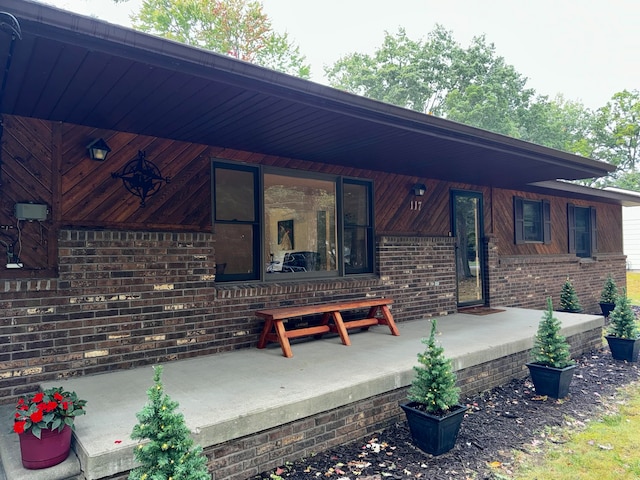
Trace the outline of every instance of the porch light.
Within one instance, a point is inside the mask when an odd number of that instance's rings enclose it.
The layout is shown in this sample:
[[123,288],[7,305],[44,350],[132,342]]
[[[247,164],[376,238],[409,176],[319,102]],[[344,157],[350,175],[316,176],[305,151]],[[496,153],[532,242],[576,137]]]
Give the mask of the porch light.
[[413,192],[415,196],[423,196],[426,192],[426,185],[421,183],[416,183],[413,187]]
[[100,161],[104,161],[111,150],[103,138],[98,138],[92,142],[87,146],[89,157],[93,160]]

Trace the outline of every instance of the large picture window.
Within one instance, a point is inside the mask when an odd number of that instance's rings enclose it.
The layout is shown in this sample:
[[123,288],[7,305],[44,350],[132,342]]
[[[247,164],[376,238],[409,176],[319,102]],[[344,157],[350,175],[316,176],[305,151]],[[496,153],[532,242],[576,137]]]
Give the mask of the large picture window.
[[239,165],[220,161],[213,161],[213,194],[214,230],[216,237],[217,281],[268,280],[280,280],[288,278],[320,277],[373,272],[373,240],[372,183],[367,181],[256,166]]
[[516,244],[533,243],[551,243],[551,226],[550,203],[546,200],[531,200],[518,197],[514,197],[514,227],[515,225],[514,239]]

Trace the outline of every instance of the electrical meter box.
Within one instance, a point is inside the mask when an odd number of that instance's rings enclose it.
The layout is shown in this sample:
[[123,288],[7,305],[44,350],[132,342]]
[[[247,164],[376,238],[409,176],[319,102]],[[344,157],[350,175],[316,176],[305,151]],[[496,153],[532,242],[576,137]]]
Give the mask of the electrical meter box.
[[15,217],[19,220],[27,220],[31,221],[35,220],[40,221],[47,219],[48,211],[47,205],[42,204],[22,203],[16,203],[14,209]]

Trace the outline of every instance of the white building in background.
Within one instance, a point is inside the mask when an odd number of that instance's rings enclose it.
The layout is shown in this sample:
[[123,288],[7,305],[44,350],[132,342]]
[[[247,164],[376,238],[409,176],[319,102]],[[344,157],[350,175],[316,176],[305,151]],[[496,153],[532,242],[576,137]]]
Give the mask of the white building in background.
[[640,207],[623,207],[623,248],[624,252],[627,256],[627,269],[632,270],[640,270]]

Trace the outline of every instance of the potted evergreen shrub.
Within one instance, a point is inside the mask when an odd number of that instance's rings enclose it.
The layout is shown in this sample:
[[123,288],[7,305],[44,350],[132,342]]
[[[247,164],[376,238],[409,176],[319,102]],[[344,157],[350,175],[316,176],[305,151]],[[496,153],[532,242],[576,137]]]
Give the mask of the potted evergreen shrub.
[[614,309],[617,296],[617,286],[611,274],[608,274],[602,289],[599,303],[601,308],[602,313],[605,318],[608,317],[611,312]]
[[579,301],[577,294],[574,287],[568,276],[561,289],[560,304],[560,310],[567,312],[578,313],[582,312],[582,308]]
[[460,390],[456,385],[457,378],[452,368],[451,360],[445,357],[443,347],[436,344],[436,319],[432,320],[430,335],[427,340],[421,340],[427,346],[424,352],[418,354],[419,366],[414,366],[415,377],[408,391],[409,402],[401,405],[406,415],[413,441],[421,450],[434,455],[440,455],[452,449],[455,444],[459,430],[467,408],[459,403]]
[[632,362],[636,362],[640,346],[640,332],[635,315],[631,308],[630,303],[626,295],[626,291],[623,290],[623,293],[617,297],[613,311],[609,315],[609,325],[607,333],[605,336],[614,359],[619,360],[626,360]]
[[551,297],[547,297],[547,308],[539,324],[533,347],[531,351],[531,363],[526,364],[528,368],[537,394],[549,396],[555,398],[565,398],[568,394],[570,385],[576,365],[570,358],[570,349],[565,337],[560,334],[561,323],[554,315]]
[[154,384],[147,392],[149,401],[136,416],[139,422],[134,427],[131,438],[142,441],[134,450],[134,456],[139,466],[130,471],[129,480],[173,479],[189,480],[210,480],[212,476],[208,473],[207,464],[207,459],[199,445],[195,445],[182,414],[177,412],[178,402],[171,400],[169,396],[164,393],[164,389],[161,379],[162,367],[158,366],[154,368]]

